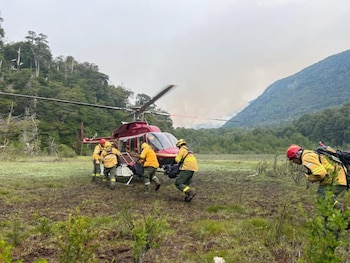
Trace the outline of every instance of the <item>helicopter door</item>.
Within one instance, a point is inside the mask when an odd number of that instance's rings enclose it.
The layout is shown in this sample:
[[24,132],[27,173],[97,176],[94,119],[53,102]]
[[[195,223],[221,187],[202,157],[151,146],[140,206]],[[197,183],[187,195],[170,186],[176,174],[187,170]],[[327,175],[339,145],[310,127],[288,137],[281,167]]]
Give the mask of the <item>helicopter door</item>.
[[127,152],[127,140],[125,139],[121,140],[119,140],[118,147],[118,148],[120,151],[121,152]]
[[141,146],[144,141],[145,143],[145,135],[139,135],[141,136],[134,137],[129,139],[129,149],[132,155],[133,154],[140,154],[141,152]]
[[137,146],[137,137],[132,138],[128,139],[130,140],[129,147],[130,147],[129,149],[131,154],[139,153]]
[[145,139],[145,135],[142,135],[138,137],[139,141],[138,139],[139,145],[139,153],[141,153],[142,149],[141,151],[141,146],[146,140]]

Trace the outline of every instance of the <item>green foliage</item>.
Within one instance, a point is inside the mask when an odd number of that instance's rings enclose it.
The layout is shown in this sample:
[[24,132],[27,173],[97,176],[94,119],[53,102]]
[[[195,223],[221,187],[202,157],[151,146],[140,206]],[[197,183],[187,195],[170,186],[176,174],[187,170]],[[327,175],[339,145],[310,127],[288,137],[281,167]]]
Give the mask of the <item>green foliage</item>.
[[[307,172],[303,170],[302,171],[300,165],[295,164],[289,161],[286,171],[285,175],[286,174],[293,179],[294,182],[298,185],[299,185],[304,177],[304,172]],[[302,169],[304,169],[303,166]]]
[[263,161],[261,162],[259,162],[256,167],[256,171],[257,175],[267,175],[269,171],[269,168],[271,168],[271,164],[267,163],[269,162]]
[[207,209],[208,212],[217,214],[224,213],[232,211],[233,212],[239,213],[243,213],[245,208],[238,204],[226,205],[219,204],[217,205],[209,206]]
[[63,144],[60,144],[58,147],[58,156],[62,158],[65,157],[63,158],[68,158],[75,157],[76,155],[75,151],[68,146]]
[[38,213],[35,213],[34,217],[35,217],[38,224],[36,228],[37,231],[41,234],[46,237],[53,235],[54,232],[53,227],[49,218],[45,217],[41,217]]
[[17,219],[16,219],[12,221],[12,230],[7,236],[10,241],[10,243],[14,246],[18,245],[20,244],[23,237],[23,235],[19,220]]
[[307,244],[305,248],[305,256],[302,262],[313,263],[319,263],[323,262],[332,263],[338,263],[342,262],[342,255],[337,253],[337,249],[342,245],[347,243],[346,234],[344,237],[344,230],[349,223],[349,211],[344,212],[334,207],[334,199],[330,190],[324,199],[320,199],[317,203],[317,213],[311,218],[308,221],[309,232]]
[[199,239],[205,240],[210,237],[213,238],[214,236],[223,235],[225,234],[227,227],[227,222],[218,222],[215,220],[208,220],[210,219],[206,220],[197,221],[193,227],[193,230],[196,235]]
[[169,231],[169,225],[166,217],[161,218],[158,212],[156,210],[153,215],[144,215],[142,219],[136,220],[133,223],[134,227],[132,232],[134,239],[134,251],[133,253],[134,257],[134,261],[141,263],[145,254],[152,248],[159,248]]
[[[12,250],[12,246],[7,244],[6,243],[5,241],[1,240],[0,241],[0,262],[5,263],[14,263],[14,260],[13,262],[11,252]],[[17,263],[22,263],[22,261],[17,261]]]
[[97,245],[92,242],[97,235],[98,234],[97,230],[92,229],[90,224],[91,219],[78,215],[73,215],[69,214],[68,218],[66,223],[58,225],[58,230],[57,241],[60,248],[61,249],[58,258],[59,262],[81,262],[79,263],[87,262],[96,262],[93,255],[97,248]]
[[125,236],[129,235],[132,230],[134,227],[134,223],[132,219],[132,216],[130,212],[130,205],[127,205],[120,210],[118,217],[118,225],[119,233],[120,237],[124,238]]

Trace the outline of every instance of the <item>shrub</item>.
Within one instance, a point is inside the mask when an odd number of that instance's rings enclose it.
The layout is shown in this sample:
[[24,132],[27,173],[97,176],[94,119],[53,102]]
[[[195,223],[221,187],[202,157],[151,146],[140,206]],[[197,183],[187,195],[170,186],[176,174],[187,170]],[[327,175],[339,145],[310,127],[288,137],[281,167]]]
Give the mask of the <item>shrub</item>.
[[94,253],[97,249],[97,245],[92,242],[98,233],[96,230],[91,229],[91,223],[89,219],[79,215],[73,216],[69,215],[67,222],[59,226],[57,238],[61,250],[58,256],[59,262],[95,262],[93,257]]
[[135,262],[141,263],[144,255],[146,254],[149,249],[159,247],[163,241],[169,229],[169,225],[167,222],[167,218],[162,218],[157,215],[147,215],[141,219],[133,222],[134,227],[132,232],[134,239],[134,258]]
[[58,147],[58,155],[60,158],[67,157],[65,158],[69,157],[67,158],[75,157],[76,155],[76,153],[68,146],[64,144],[60,144]]

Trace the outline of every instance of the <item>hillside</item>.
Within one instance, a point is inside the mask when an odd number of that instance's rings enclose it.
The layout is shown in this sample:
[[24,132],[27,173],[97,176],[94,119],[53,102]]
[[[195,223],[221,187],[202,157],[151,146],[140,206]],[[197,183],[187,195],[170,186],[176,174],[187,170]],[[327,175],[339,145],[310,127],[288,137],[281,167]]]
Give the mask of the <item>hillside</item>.
[[341,105],[349,101],[350,93],[350,50],[348,50],[329,57],[304,69],[293,75],[275,82],[271,85],[256,99],[229,121],[222,127],[253,127],[273,125],[291,121],[296,119],[305,114],[314,113],[326,108]]

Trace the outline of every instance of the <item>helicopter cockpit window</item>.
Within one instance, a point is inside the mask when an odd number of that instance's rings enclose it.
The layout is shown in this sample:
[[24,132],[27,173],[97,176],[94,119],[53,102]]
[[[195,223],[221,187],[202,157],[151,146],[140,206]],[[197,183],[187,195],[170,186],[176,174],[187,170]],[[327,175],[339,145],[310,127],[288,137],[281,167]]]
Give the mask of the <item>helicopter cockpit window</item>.
[[173,145],[173,147],[177,147],[176,146],[178,139],[173,135],[169,133],[163,132],[163,133],[169,140]]
[[173,143],[169,140],[168,136],[161,132],[152,132],[154,133],[149,133],[147,134],[147,138],[148,144],[152,146],[153,147],[155,151],[164,150],[162,149],[172,148],[174,147]]

